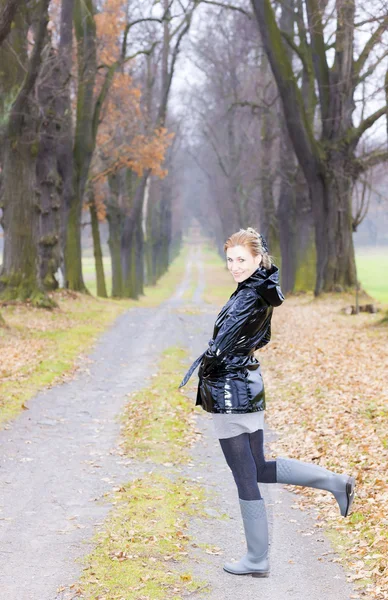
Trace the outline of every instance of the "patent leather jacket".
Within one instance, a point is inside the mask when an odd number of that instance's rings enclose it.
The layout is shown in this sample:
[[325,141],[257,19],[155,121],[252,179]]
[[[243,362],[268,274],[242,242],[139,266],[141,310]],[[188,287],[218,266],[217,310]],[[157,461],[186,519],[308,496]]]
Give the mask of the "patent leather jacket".
[[199,383],[196,403],[209,412],[226,413],[253,412],[265,409],[264,390],[258,360],[253,356],[254,352],[268,343],[271,337],[271,322],[273,307],[279,306],[284,300],[279,284],[279,270],[274,264],[269,271],[260,267],[246,280],[238,284],[237,288],[219,313],[215,322],[212,338],[206,351],[194,361],[181,383],[179,387],[183,387],[188,381],[195,369],[199,365]]

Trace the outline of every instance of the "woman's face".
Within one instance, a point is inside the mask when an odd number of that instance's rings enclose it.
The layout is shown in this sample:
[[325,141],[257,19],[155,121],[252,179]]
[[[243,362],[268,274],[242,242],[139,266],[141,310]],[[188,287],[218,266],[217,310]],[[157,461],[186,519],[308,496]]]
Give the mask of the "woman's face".
[[262,255],[253,256],[247,248],[241,245],[229,248],[228,247],[226,255],[228,268],[236,282],[242,282],[253,274],[261,264]]

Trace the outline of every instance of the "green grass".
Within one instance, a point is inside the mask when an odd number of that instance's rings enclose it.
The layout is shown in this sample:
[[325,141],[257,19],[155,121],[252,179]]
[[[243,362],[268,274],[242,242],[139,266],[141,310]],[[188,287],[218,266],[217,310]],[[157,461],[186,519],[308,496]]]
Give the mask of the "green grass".
[[190,572],[183,568],[188,554],[189,537],[187,533],[187,519],[191,516],[198,516],[198,505],[203,504],[203,491],[200,486],[185,478],[179,478],[173,481],[169,478],[153,473],[120,487],[120,491],[115,493],[112,498],[115,505],[104,525],[104,529],[94,539],[96,547],[83,561],[85,567],[82,577],[75,590],[80,598],[94,600],[98,598],[109,600],[139,600],[143,598],[149,600],[180,600],[204,586],[204,582],[194,580]]
[[[181,252],[171,263],[167,272],[160,278],[155,286],[145,286],[144,291],[144,295],[139,298],[138,302],[143,306],[155,306],[168,299],[183,276],[186,261],[189,250],[188,246],[184,246]],[[82,260],[84,280],[88,291],[94,296],[96,296],[96,286],[95,265],[94,258],[89,256],[83,256]],[[110,258],[105,256],[103,260],[106,286],[108,295],[111,295],[111,265]]]
[[361,247],[356,249],[356,261],[358,278],[362,286],[368,294],[380,302],[388,304],[388,247],[373,248],[371,247]]
[[[24,344],[35,344],[41,349],[24,364],[19,364],[18,377],[4,381],[0,380],[0,424],[12,419],[23,409],[26,402],[43,388],[60,382],[61,378],[72,371],[80,354],[90,348],[99,334],[103,331],[125,310],[129,307],[129,301],[122,302],[79,296],[75,299],[58,300],[60,307],[57,311],[36,313],[37,309],[33,312],[27,306],[3,308],[7,323],[11,324],[10,331],[4,329],[1,334],[2,351],[7,352],[7,336],[16,337]],[[40,329],[35,326],[38,322],[45,325]],[[32,314],[36,321],[29,321],[29,314]]]
[[177,464],[188,459],[187,448],[194,437],[193,430],[194,407],[192,402],[177,388],[187,367],[187,353],[181,349],[172,347],[163,353],[160,361],[159,374],[153,380],[151,385],[131,395],[131,401],[122,417],[124,437],[121,445],[126,454],[139,460],[150,459],[156,463],[170,463]]
[[[17,359],[20,364],[17,376],[0,378],[0,424],[14,418],[24,407],[26,402],[40,390],[46,387],[60,382],[63,375],[71,373],[80,354],[89,350],[99,334],[112,324],[116,317],[128,309],[140,306],[149,308],[157,306],[171,296],[183,275],[188,248],[183,248],[182,252],[171,264],[168,272],[163,275],[155,286],[145,288],[145,294],[138,301],[126,299],[117,300],[96,298],[92,296],[59,292],[53,295],[60,307],[53,311],[44,311],[32,308],[26,305],[2,307],[1,312],[10,329],[0,328],[0,353],[13,352],[13,342],[16,336],[20,344],[37,346],[37,352],[22,361],[19,350]],[[85,258],[85,279],[94,268],[93,258]]]

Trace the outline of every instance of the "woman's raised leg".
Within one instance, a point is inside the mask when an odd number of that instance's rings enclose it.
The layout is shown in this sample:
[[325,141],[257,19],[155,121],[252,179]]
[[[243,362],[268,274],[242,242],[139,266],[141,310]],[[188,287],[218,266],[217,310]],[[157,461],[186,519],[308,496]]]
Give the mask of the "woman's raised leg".
[[264,445],[263,430],[259,430],[249,435],[250,443],[257,469],[257,482],[271,483],[275,482],[310,487],[330,491],[335,497],[338,503],[340,509],[341,515],[346,517],[349,513],[354,497],[355,478],[342,474],[337,474],[320,466],[293,459],[281,458],[277,458],[276,461],[265,461],[264,452]]

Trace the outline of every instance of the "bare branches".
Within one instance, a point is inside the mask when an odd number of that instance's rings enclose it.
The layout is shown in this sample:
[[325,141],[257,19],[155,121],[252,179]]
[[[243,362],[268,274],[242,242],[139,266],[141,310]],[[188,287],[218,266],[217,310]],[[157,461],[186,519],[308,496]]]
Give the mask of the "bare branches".
[[375,166],[388,161],[388,151],[379,151],[377,150],[363,155],[359,157],[358,162],[359,173],[362,173]]
[[379,119],[383,116],[386,115],[387,109],[386,105],[385,105],[379,109],[372,114],[361,122],[359,126],[352,131],[348,138],[348,141],[355,146],[356,146],[362,135]]
[[199,0],[199,4],[204,4],[216,6],[218,7],[227,9],[238,12],[250,19],[253,19],[254,17],[253,13],[251,13],[240,7],[235,5],[216,1],[217,0]]
[[369,176],[361,179],[359,183],[354,186],[353,195],[354,200],[355,198],[356,209],[355,213],[352,218],[352,228],[354,233],[357,229],[364,219],[368,211],[372,195],[372,187]]
[[388,25],[388,16],[387,14],[383,20],[368,40],[359,56],[358,60],[355,61],[353,69],[354,85],[357,85],[361,73],[368,59],[371,52],[377,43],[380,41],[383,34],[387,29]]

